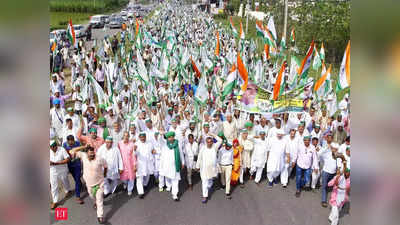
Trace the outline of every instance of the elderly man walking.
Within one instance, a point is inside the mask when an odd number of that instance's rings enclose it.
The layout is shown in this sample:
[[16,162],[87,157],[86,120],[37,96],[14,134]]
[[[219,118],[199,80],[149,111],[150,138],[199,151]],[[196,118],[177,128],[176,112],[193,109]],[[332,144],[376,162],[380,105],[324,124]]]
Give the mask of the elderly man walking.
[[51,191],[53,202],[51,205],[51,209],[55,209],[60,199],[58,191],[58,181],[61,180],[64,186],[67,195],[71,193],[69,181],[67,176],[68,172],[67,163],[70,162],[70,157],[66,151],[63,147],[57,146],[56,140],[51,140],[50,143],[50,179]]
[[107,168],[108,168],[105,181],[104,182],[104,192],[106,198],[109,194],[113,194],[115,191],[119,181],[120,175],[123,171],[123,163],[121,155],[119,149],[116,147],[114,147],[113,140],[112,136],[108,136],[105,143],[98,149],[97,153],[98,157],[102,157],[107,163]]
[[169,185],[172,189],[171,192],[173,200],[179,201],[178,195],[179,189],[179,182],[181,178],[180,173],[181,169],[183,169],[185,164],[184,155],[181,148],[179,146],[179,141],[175,137],[175,132],[171,131],[165,134],[165,138],[167,139],[167,143],[161,147],[160,166],[160,176],[165,177],[165,181],[168,189]]
[[[202,193],[203,197],[202,199],[202,203],[207,203],[209,190],[213,184],[213,180],[217,175],[217,152],[219,147],[222,143],[222,139],[217,136],[213,134],[209,133],[209,135],[206,139],[206,144],[200,148],[197,162],[196,167],[200,171],[200,175],[202,183]],[[213,138],[214,138],[218,141],[214,145]]]

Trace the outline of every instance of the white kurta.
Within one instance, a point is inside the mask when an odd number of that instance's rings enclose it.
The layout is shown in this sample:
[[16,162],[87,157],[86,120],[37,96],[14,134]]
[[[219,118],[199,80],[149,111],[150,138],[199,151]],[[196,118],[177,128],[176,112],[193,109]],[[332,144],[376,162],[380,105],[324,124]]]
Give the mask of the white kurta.
[[245,140],[242,139],[242,137],[239,138],[239,142],[243,147],[243,151],[241,156],[242,166],[245,168],[250,168],[251,166],[251,154],[254,148],[254,145],[253,140],[249,140],[248,138]]
[[185,148],[184,154],[185,156],[185,163],[187,167],[191,169],[194,168],[194,156],[198,154],[198,150],[199,146],[198,146],[197,142],[194,141],[191,145],[189,142],[186,143]]
[[232,121],[230,124],[228,121],[224,121],[223,124],[223,131],[226,138],[232,143],[232,142],[237,136],[238,130],[236,126],[236,124],[232,119]]
[[55,129],[57,135],[60,139],[62,136],[62,134],[63,124],[65,120],[64,118],[65,114],[65,110],[62,108],[56,109],[54,106],[50,111],[51,124]]
[[156,154],[154,154],[154,170],[155,172],[159,172],[160,168],[161,152],[163,146],[166,145],[165,139],[159,136],[157,140],[155,138],[153,141],[153,146],[156,151]]
[[202,180],[212,179],[213,178],[217,176],[218,169],[217,164],[217,150],[220,145],[221,145],[222,141],[223,140],[218,137],[217,136],[218,140],[216,144],[215,142],[210,149],[205,145],[200,148],[196,165],[196,168],[200,169],[200,176]]
[[103,158],[107,163],[107,171],[106,178],[111,179],[117,179],[120,177],[119,170],[123,170],[123,163],[121,155],[119,149],[115,147],[111,147],[110,149],[107,149],[106,144],[103,144],[97,151],[96,155],[99,157]]
[[284,165],[285,148],[286,144],[284,139],[283,137],[280,141],[277,137],[274,137],[269,140],[268,150],[269,152],[269,156],[267,164],[267,172],[281,171]]
[[143,143],[143,142],[139,140],[136,142],[137,148],[136,152],[137,164],[137,169],[136,176],[145,176],[150,175],[154,173],[154,161],[153,163],[154,158],[151,152],[153,148],[152,143],[151,143],[147,141]]
[[[170,179],[175,179],[179,180],[181,179],[180,174],[179,172],[176,172],[175,159],[175,154],[173,149],[169,149],[169,148],[167,144],[163,145],[161,149],[160,164],[160,176],[163,176]],[[184,164],[184,156],[182,151],[179,147],[180,153],[181,164],[185,165]]]
[[267,160],[267,139],[264,140],[260,139],[254,139],[254,143],[255,145],[253,153],[251,159],[251,166],[253,167],[264,168]]
[[296,160],[298,148],[299,145],[297,140],[295,136],[292,140],[290,137],[291,136],[288,136],[284,138],[286,139],[285,153],[289,153],[290,157],[290,163],[296,162]]

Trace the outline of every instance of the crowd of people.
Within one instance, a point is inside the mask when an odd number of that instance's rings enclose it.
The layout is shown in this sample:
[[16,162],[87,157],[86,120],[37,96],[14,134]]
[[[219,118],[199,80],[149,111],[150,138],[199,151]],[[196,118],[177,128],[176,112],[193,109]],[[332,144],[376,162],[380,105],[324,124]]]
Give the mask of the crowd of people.
[[[169,191],[173,200],[178,202],[180,197],[179,184],[183,182],[191,191],[193,187],[192,177],[199,176],[201,180],[201,202],[207,204],[210,188],[220,187],[224,189],[227,200],[232,198],[232,184],[245,189],[245,181],[249,179],[262,186],[262,174],[266,174],[266,188],[287,187],[289,182],[296,182],[296,197],[301,197],[301,191],[321,191],[321,207],[328,207],[328,187],[334,187],[330,196],[331,213],[328,220],[337,225],[340,210],[348,199],[350,188],[350,128],[349,97],[347,93],[339,105],[339,111],[331,112],[322,102],[311,99],[311,106],[302,112],[268,113],[255,113],[242,111],[237,96],[241,94],[239,85],[226,96],[221,95],[227,73],[235,63],[235,54],[241,48],[249,70],[254,69],[256,60],[261,59],[267,76],[275,77],[277,72],[270,60],[258,55],[249,42],[236,42],[232,34],[213,21],[209,14],[187,7],[178,6],[174,1],[160,4],[153,16],[146,21],[129,24],[122,32],[121,37],[113,36],[91,43],[80,40],[78,44],[58,53],[64,59],[62,64],[52,67],[50,86],[50,181],[52,201],[51,210],[60,204],[59,184],[60,180],[67,195],[75,194],[77,203],[85,204],[80,195],[84,185],[94,202],[99,222],[104,224],[103,199],[115,193],[117,186],[122,185],[128,196],[133,196],[135,186],[139,198],[143,198],[150,179],[154,179],[160,192]],[[207,80],[206,100],[204,104],[197,100],[202,85],[199,79]],[[220,56],[214,58],[215,30],[219,30]],[[264,86],[273,87],[272,79],[260,79]],[[68,178],[70,172],[75,182],[75,188],[71,187]],[[192,59],[198,63],[194,67]]]

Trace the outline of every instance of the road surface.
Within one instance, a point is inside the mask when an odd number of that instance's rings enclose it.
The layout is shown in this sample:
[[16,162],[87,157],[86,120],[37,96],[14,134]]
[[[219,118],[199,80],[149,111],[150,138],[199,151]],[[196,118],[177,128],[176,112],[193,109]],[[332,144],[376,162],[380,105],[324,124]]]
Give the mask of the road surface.
[[[284,190],[280,184],[276,185],[271,189],[267,188],[265,176],[262,180],[262,184],[258,186],[252,180],[245,183],[245,188],[235,187],[233,191],[231,200],[225,199],[224,190],[217,190],[213,191],[207,204],[201,204],[201,183],[198,173],[193,180],[194,184],[193,191],[189,190],[185,179],[180,181],[180,202],[173,201],[170,192],[165,191],[160,193],[151,180],[144,199],[139,199],[135,188],[134,194],[129,197],[120,184],[115,195],[104,200],[104,214],[107,220],[106,224],[121,225],[156,225],[160,224],[167,225],[238,225],[242,224],[253,225],[292,225],[296,224],[307,225],[328,225],[329,208],[322,208],[320,204],[321,197],[320,190],[316,193],[310,192],[302,192],[300,199],[295,197],[295,179],[290,180],[289,187]],[[50,223],[59,225],[77,224],[88,225],[97,224],[96,212],[92,207],[94,202],[89,198],[87,192],[83,192],[85,204],[81,205],[76,204],[75,197],[68,198],[61,207],[68,208],[68,221],[54,221],[54,211],[50,211]],[[347,213],[340,220],[340,225],[349,225],[350,217]]]

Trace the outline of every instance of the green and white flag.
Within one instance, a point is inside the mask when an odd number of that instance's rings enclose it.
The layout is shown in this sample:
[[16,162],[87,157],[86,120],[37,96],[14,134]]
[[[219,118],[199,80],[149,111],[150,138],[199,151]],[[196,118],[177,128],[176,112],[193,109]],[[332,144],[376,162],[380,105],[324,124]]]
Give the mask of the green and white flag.
[[325,61],[325,55],[324,44],[322,43],[320,51],[320,57],[322,61]]
[[161,79],[167,81],[168,79],[168,74],[170,66],[169,60],[167,56],[165,51],[163,49],[160,61],[160,65],[159,68],[160,74],[159,79]]
[[138,75],[143,82],[144,82],[146,86],[149,85],[149,79],[146,67],[145,66],[141,55],[139,49],[137,49],[137,68],[136,68]]
[[143,48],[142,39],[142,33],[140,28],[139,27],[138,35],[136,37],[136,48],[141,49]]
[[295,88],[297,84],[297,81],[299,77],[298,75],[298,71],[300,67],[301,64],[299,60],[296,56],[292,55],[291,58],[290,72],[289,73],[288,82],[291,90]]
[[104,92],[102,88],[94,78],[91,74],[88,74],[88,78],[90,83],[93,85],[95,92],[97,96],[98,102],[98,104],[105,104],[107,101],[107,99]]
[[276,43],[277,39],[277,35],[274,23],[273,17],[272,15],[269,19],[267,26],[268,29],[272,35],[273,38]]
[[199,85],[196,91],[195,98],[197,101],[203,105],[206,104],[207,99],[208,95],[208,91],[206,85],[206,76],[203,75],[200,79]]
[[285,38],[283,35],[280,43],[281,51],[283,51],[283,49],[287,49],[286,44]]
[[315,54],[313,62],[313,69],[316,70],[317,70],[321,67],[322,63],[320,56],[316,47],[314,49]]

